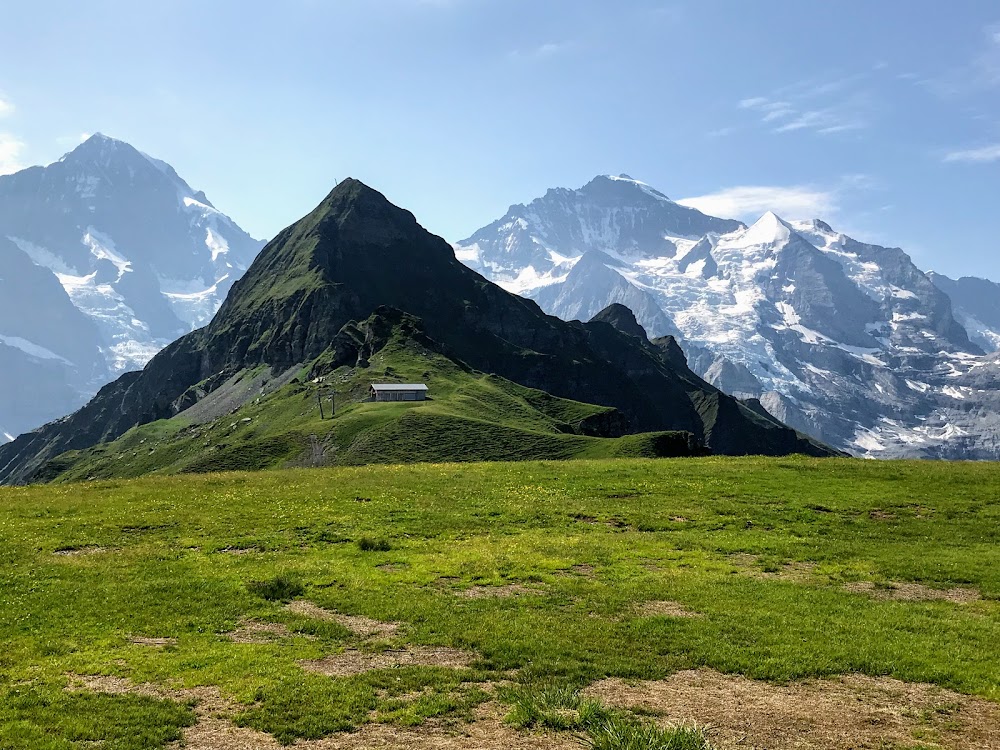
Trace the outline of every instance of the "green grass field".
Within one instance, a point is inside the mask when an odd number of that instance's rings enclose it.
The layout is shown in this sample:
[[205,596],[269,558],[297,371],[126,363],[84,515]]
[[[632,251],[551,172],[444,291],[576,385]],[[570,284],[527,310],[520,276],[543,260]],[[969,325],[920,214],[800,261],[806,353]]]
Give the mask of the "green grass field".
[[[0,748],[136,750],[166,746],[197,720],[192,703],[148,694],[66,690],[77,676],[106,675],[174,689],[214,686],[235,705],[234,724],[271,734],[283,743],[326,737],[377,721],[399,727],[471,720],[486,703],[496,703],[517,732],[582,733],[594,747],[703,747],[700,733],[656,735],[649,718],[581,698],[579,690],[605,677],[659,681],[680,670],[702,667],[773,683],[853,673],[935,685],[1000,702],[1000,467],[995,465],[841,460],[704,458],[355,467],[151,478],[0,489]],[[398,626],[365,638],[344,621],[285,606],[290,600]],[[391,663],[405,648],[418,655],[422,646],[468,656],[460,665]],[[303,665],[349,656],[377,667],[337,677]],[[888,596],[903,584],[921,584],[924,601],[901,601]],[[230,634],[250,623],[267,637],[235,643]],[[663,601],[695,616],[655,613],[643,605]],[[936,599],[937,590],[960,590],[968,596]]]

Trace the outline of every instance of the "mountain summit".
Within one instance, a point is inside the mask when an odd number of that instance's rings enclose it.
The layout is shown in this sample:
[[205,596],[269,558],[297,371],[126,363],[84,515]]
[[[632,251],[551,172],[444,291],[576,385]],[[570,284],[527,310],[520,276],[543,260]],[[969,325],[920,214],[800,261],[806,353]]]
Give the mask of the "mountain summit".
[[[678,337],[693,369],[719,387],[748,398],[758,398],[769,411],[798,430],[860,455],[998,458],[998,426],[985,407],[983,384],[993,379],[969,333],[986,346],[1000,340],[995,287],[970,281],[956,282],[923,274],[902,250],[861,243],[818,221],[787,221],[769,211],[749,227],[680,208],[661,193],[630,178],[604,176],[577,190],[555,189],[488,226],[455,247],[457,257],[503,286],[535,299],[548,312],[568,320],[587,320],[613,302],[630,306],[640,324],[654,337],[668,332]],[[948,297],[938,286],[957,297],[959,323]]]
[[510,294],[458,262],[449,243],[424,231],[411,213],[391,204],[383,195],[356,180],[344,180],[306,217],[281,232],[260,254],[207,327],[184,336],[153,358],[142,372],[125,374],[79,412],[0,449],[0,480],[24,481],[47,460],[61,453],[117,438],[130,428],[193,408],[215,390],[266,368],[274,378],[314,367],[318,357],[340,363],[343,336],[381,309],[392,308],[413,317],[442,354],[466,366],[564,399],[615,408],[625,432],[681,430],[719,453],[785,453],[799,451],[825,456],[829,450],[754,412],[709,385],[653,345],[603,323],[567,323],[544,314],[534,302]]
[[[7,336],[7,344],[0,344],[0,380],[12,379],[8,392],[30,387],[37,398],[0,404],[0,430],[14,435],[81,404],[112,376],[141,366],[172,339],[209,321],[234,281],[245,271],[261,246],[212,205],[203,193],[193,190],[169,164],[144,154],[127,143],[97,133],[51,166],[31,168],[0,178],[0,250],[5,265],[4,281],[17,287],[19,315],[0,320],[0,336]],[[58,309],[63,325],[47,322]]]

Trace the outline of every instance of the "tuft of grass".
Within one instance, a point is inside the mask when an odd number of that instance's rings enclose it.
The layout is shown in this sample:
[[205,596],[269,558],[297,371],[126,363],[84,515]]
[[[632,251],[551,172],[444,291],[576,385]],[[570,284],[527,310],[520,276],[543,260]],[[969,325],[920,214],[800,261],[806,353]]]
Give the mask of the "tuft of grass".
[[712,750],[703,730],[689,727],[671,727],[663,728],[639,719],[631,714],[609,709],[598,701],[583,697],[579,689],[570,683],[547,682],[533,685],[521,685],[509,690],[504,697],[512,706],[506,722],[522,729],[541,728],[555,730],[584,732],[580,739],[582,745],[593,750]]
[[572,730],[583,729],[608,718],[610,714],[599,702],[583,698],[578,688],[564,683],[549,682],[536,685],[520,685],[508,691],[505,698],[511,704],[511,710],[505,719],[508,723],[519,728],[545,728],[557,730]]
[[712,750],[704,730],[693,727],[661,727],[651,724],[637,721],[630,717],[615,713],[610,715],[603,721],[588,727],[588,735],[581,740],[583,746],[592,750]]
[[270,579],[259,581],[252,581],[246,585],[249,592],[268,601],[275,601],[286,602],[304,594],[305,589],[301,582],[291,577],[284,575],[280,575]]
[[360,550],[365,552],[372,551],[384,552],[389,551],[393,548],[387,540],[380,538],[363,537],[358,540],[357,545]]

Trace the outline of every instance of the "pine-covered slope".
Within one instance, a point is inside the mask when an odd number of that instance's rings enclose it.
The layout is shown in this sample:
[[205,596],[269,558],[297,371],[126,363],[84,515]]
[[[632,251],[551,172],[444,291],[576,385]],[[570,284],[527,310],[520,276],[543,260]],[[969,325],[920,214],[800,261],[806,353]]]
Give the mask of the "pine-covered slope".
[[717,452],[780,454],[799,451],[825,456],[830,451],[775,422],[763,418],[718,391],[653,347],[604,323],[568,323],[544,314],[534,302],[512,295],[456,261],[451,245],[425,231],[410,213],[389,203],[381,194],[355,180],[345,180],[308,216],[280,233],[260,254],[207,327],[184,336],[152,359],[142,372],[127,374],[105,388],[80,412],[0,448],[0,480],[24,481],[45,462],[66,451],[116,439],[132,427],[179,414],[223,384],[259,367],[280,374],[299,368],[328,352],[345,326],[366,319],[381,306],[392,307],[421,320],[427,335],[438,343],[442,354],[467,366],[558,397],[616,409],[627,432],[686,431]]

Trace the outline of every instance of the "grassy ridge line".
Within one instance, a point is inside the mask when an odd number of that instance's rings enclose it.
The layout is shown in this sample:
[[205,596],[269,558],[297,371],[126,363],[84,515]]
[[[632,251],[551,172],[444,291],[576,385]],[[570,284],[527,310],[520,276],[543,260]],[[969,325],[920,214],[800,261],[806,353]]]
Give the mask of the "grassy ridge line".
[[[205,424],[193,425],[188,413],[133,429],[115,441],[83,451],[69,452],[49,462],[38,477],[42,481],[121,478],[133,478],[147,474],[271,469],[291,466],[413,462],[557,460],[624,456],[647,457],[690,454],[690,439],[683,433],[652,433],[615,439],[590,436],[595,421],[614,417],[614,409],[557,398],[494,376],[473,372],[403,336],[396,335],[363,367],[326,370],[324,356],[301,371],[297,380],[267,395],[261,396]],[[427,382],[433,399],[422,403],[366,403],[370,382]],[[319,388],[336,391],[336,417],[321,421],[317,401]],[[242,380],[252,383],[259,372],[249,370]]]
[[[658,679],[680,669],[702,666],[777,681],[854,672],[937,684],[1000,701],[1000,468],[993,464],[887,463],[844,460],[707,458],[660,461],[634,460],[385,466],[172,477],[0,490],[0,639],[0,748],[14,736],[59,736],[66,672],[115,674],[140,682],[215,686],[247,707],[239,721],[289,741],[350,729],[377,712],[393,723],[418,723],[429,717],[463,716],[484,697],[474,683],[518,672],[520,682],[580,686],[607,676]],[[308,599],[332,610],[404,623],[392,645],[423,644],[470,650],[479,655],[469,671],[414,667],[336,679],[303,672],[298,664],[358,643],[337,624],[311,622],[251,593],[248,584],[278,576],[299,580]],[[974,587],[984,599],[967,603],[878,601],[843,589],[844,583],[914,581],[934,587]],[[234,644],[222,635],[246,619],[285,623],[296,636],[271,645]],[[136,722],[160,737],[180,720],[155,705],[140,705]],[[532,589],[518,597],[466,599],[456,593],[471,586],[509,583]],[[643,616],[641,603],[675,601],[699,617]],[[177,639],[161,650],[132,643],[134,637]]]

